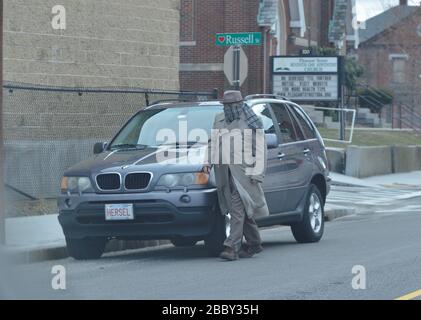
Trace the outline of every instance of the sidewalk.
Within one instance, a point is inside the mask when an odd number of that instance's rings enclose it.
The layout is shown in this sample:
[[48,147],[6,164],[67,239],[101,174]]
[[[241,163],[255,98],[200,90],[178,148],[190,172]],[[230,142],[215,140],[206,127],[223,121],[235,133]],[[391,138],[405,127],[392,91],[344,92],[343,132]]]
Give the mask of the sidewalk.
[[367,187],[383,187],[388,188],[392,187],[401,188],[421,189],[421,171],[412,171],[414,172],[400,173],[369,177],[360,179],[332,172],[331,175],[334,184],[339,185],[362,186]]
[[65,246],[65,238],[57,218],[57,214],[52,215],[36,216],[29,217],[13,218],[6,219],[6,245],[5,250],[20,261],[35,261],[57,259],[63,258],[68,256]]
[[376,176],[363,179],[366,182],[371,184],[371,183],[379,185],[386,187],[394,187],[405,188],[421,189],[421,171],[412,171],[414,172],[400,173],[392,174],[388,175]]
[[6,238],[6,243],[9,248],[15,250],[20,250],[24,249],[28,250],[35,249],[42,247],[49,248],[63,247],[65,245],[65,241],[63,233],[57,219],[59,215],[55,214],[53,215],[48,215],[6,219],[6,227],[7,231]]
[[[58,214],[6,219],[6,250],[13,254],[17,254],[21,260],[28,261],[34,261],[64,258],[68,256],[65,246],[65,239],[58,221]],[[421,170],[416,172],[379,176],[362,179],[355,178],[335,173],[330,174],[334,185],[345,186],[354,186],[380,189],[381,188],[387,189],[394,188],[399,188],[409,191],[401,196],[400,199],[409,199],[414,197],[421,196]],[[355,214],[355,208],[351,208],[327,202],[325,210],[326,220],[330,221],[345,216]],[[124,245],[111,246],[108,251],[124,250]],[[145,246],[154,246],[162,242],[148,242]]]
[[360,179],[335,173],[331,173],[332,181],[333,185],[354,187],[364,187],[388,190],[392,190],[393,189],[405,191],[405,193],[395,198],[401,200],[410,199],[421,196],[421,171],[412,171],[414,172],[392,174],[386,175],[376,176]]

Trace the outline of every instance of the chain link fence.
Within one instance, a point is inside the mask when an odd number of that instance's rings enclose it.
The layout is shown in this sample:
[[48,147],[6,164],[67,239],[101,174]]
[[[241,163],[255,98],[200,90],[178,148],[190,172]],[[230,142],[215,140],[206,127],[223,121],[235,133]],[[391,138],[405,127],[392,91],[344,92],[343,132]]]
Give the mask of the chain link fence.
[[136,112],[142,108],[160,101],[177,100],[192,101],[217,99],[218,94],[216,90],[209,92],[190,92],[166,91],[131,88],[78,88],[39,86],[11,83],[7,83],[3,85],[4,108],[5,163],[5,176],[7,203],[6,208],[8,216],[57,213],[55,198],[58,193],[61,176],[67,168],[92,156],[94,142],[109,141],[119,128]]

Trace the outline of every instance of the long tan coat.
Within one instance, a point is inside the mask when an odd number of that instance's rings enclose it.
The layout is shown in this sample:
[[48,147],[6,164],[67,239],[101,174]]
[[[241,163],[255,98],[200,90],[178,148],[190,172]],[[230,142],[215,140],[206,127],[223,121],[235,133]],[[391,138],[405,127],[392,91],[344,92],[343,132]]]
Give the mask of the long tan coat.
[[[217,186],[219,203],[222,215],[230,212],[231,206],[231,193],[229,179],[229,171],[231,172],[235,184],[245,207],[248,217],[259,218],[268,216],[269,212],[262,187],[262,183],[265,175],[266,167],[266,160],[267,150],[266,141],[256,144],[256,140],[254,136],[252,144],[257,146],[256,150],[256,154],[263,155],[264,167],[260,174],[246,175],[246,169],[252,167],[243,161],[241,164],[232,164],[232,161],[228,162],[231,164],[221,164],[223,162],[214,165],[215,179]],[[214,123],[213,128],[218,130],[225,129],[232,130],[238,128],[240,132],[248,127],[243,113],[240,119],[236,120],[229,124],[225,120],[225,115],[222,113],[216,116]],[[218,145],[209,143],[208,152],[208,159],[211,160],[211,155],[215,155],[215,149]],[[231,160],[234,156],[234,148],[230,147],[230,154]],[[222,136],[219,141],[219,150],[222,150]],[[252,182],[252,179],[258,182]],[[221,154],[219,160],[221,162]]]

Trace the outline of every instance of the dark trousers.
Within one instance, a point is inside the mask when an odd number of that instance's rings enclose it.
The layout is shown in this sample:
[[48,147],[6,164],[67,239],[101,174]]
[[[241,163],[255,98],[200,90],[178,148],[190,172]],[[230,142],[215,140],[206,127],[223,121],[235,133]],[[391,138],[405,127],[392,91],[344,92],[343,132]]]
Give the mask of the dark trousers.
[[253,218],[249,218],[247,214],[239,193],[232,178],[231,173],[230,176],[231,198],[232,206],[230,214],[231,215],[230,224],[230,234],[226,240],[224,245],[238,251],[241,247],[243,237],[244,235],[247,245],[254,246],[261,245],[261,239],[257,224]]

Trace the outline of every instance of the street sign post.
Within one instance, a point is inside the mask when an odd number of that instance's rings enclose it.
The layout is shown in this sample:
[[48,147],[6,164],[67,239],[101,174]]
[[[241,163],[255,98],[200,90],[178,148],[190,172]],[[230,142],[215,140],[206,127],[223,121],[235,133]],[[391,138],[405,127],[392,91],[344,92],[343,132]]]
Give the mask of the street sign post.
[[262,45],[262,34],[259,32],[250,32],[246,33],[220,33],[216,34],[216,46],[239,46]]
[[216,34],[216,46],[223,47],[229,46],[230,47],[225,54],[224,59],[224,72],[231,85],[235,87],[236,90],[240,90],[241,86],[247,77],[248,71],[248,60],[246,55],[241,46],[257,46],[262,44],[262,34],[259,32],[246,32],[244,33],[220,33]]

